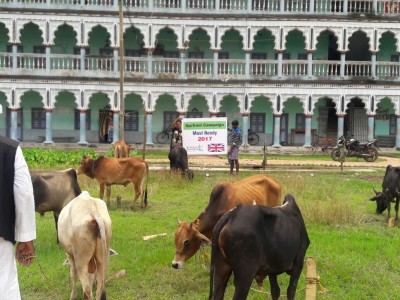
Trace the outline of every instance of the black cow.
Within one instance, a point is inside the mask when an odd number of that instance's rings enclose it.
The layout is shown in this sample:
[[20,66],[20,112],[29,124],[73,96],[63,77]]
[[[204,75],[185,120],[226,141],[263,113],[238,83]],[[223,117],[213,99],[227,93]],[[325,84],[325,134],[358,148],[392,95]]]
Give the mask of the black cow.
[[[42,215],[46,212],[53,211],[56,229],[58,232],[58,218],[61,211],[71,200],[81,194],[81,190],[78,183],[76,171],[73,168],[62,171],[32,171],[30,172],[33,188],[35,203],[35,210]],[[58,233],[57,235],[57,243],[58,241]]]
[[186,149],[182,146],[178,144],[176,144],[170,148],[170,152],[169,153],[168,158],[170,162],[170,170],[176,172],[180,171],[182,176],[183,177],[188,179],[189,180],[193,180],[194,175],[193,171],[188,168],[188,157]]
[[293,196],[288,194],[285,198],[283,206],[275,207],[240,205],[225,214],[218,222],[213,233],[211,266],[210,273],[210,290],[209,299],[224,299],[225,288],[233,271],[235,290],[233,299],[246,299],[253,280],[256,276],[263,278],[269,276],[271,295],[273,299],[278,299],[280,295],[280,289],[276,276],[285,272],[291,276],[286,296],[290,300],[294,299],[299,277],[303,268],[305,254],[310,242],[302,216]]
[[[388,165],[385,173],[382,185],[382,192],[377,192],[374,187],[375,196],[369,199],[372,201],[376,201],[377,206],[376,213],[381,214],[385,211],[386,207],[388,211],[388,219],[389,221],[391,207],[390,203],[395,201],[395,209],[396,215],[395,219],[398,220],[398,213],[400,198],[400,167],[395,167]],[[393,201],[395,197],[397,200]]]

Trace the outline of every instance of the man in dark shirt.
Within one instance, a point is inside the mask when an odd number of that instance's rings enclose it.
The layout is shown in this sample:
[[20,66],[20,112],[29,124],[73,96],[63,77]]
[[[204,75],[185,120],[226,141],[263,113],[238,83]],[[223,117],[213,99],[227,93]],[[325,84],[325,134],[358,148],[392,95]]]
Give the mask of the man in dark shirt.
[[228,141],[229,145],[228,155],[228,159],[230,167],[230,174],[233,175],[233,171],[234,165],[236,168],[236,174],[240,173],[239,172],[239,146],[241,138],[240,131],[239,126],[238,128],[239,123],[237,120],[233,120],[231,124],[232,124],[232,128],[228,128],[228,131],[232,133],[230,136],[230,140]]

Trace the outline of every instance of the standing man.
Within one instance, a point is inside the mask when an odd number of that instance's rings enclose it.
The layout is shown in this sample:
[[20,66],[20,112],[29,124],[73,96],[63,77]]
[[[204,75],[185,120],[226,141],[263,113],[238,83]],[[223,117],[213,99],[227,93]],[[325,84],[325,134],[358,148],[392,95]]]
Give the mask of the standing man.
[[[17,273],[16,258],[22,266],[28,266],[32,263],[34,254],[34,245],[33,241],[36,237],[35,210],[32,182],[28,168],[18,141],[10,139],[0,135],[0,243],[0,300],[21,300]],[[14,253],[14,243],[16,245]]]
[[230,174],[233,175],[233,170],[235,165],[236,169],[236,175],[238,175],[239,171],[239,146],[241,138],[240,131],[239,126],[238,128],[239,123],[237,120],[233,120],[231,124],[232,124],[232,128],[228,128],[228,131],[232,133],[231,136],[230,140],[228,141],[229,145],[228,155],[228,159],[230,167]]

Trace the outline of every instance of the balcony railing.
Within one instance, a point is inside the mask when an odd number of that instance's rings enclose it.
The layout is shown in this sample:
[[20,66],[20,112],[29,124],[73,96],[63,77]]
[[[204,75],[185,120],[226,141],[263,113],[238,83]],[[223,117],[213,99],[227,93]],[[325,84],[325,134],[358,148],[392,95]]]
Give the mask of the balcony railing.
[[200,59],[187,59],[186,66],[186,73],[188,76],[188,78],[212,78],[213,72],[213,60],[204,59],[198,60]]
[[360,61],[354,62],[356,61],[346,61],[345,64],[345,76],[360,77],[367,77],[371,76],[371,62]]
[[[244,59],[219,59],[215,61],[211,59],[183,58],[168,58],[156,56],[150,58],[146,57],[124,57],[124,71],[126,77],[145,77],[152,78],[224,80],[271,79],[281,79],[294,78],[299,80],[306,79],[313,79],[348,80],[361,77],[373,80],[400,80],[400,63],[389,61],[376,61],[374,68],[371,61],[345,61],[342,65],[340,61],[320,60],[314,60],[310,63],[306,60],[283,60],[280,64],[278,60],[254,59],[249,60],[248,67]],[[0,53],[0,70],[12,76],[19,76],[28,74],[32,76],[53,76],[62,77],[79,76],[91,78],[96,77],[115,79],[119,78],[119,59],[112,56],[95,55],[82,57],[79,55],[19,53],[14,54],[8,53]]]
[[[400,15],[400,0],[291,0],[185,0],[123,0],[123,9],[126,10],[133,8],[142,12],[174,13],[176,12],[193,14],[193,12],[208,14],[217,14],[228,11],[235,13],[259,14],[260,12],[281,13],[289,14],[294,13],[334,15],[359,14],[392,15]],[[48,9],[53,10],[57,9],[64,10],[82,10],[82,6],[86,10],[92,10],[97,11],[100,9],[104,11],[114,12],[118,10],[119,0],[0,0],[0,8],[7,6],[17,7],[22,4],[24,8],[40,9],[44,10]]]
[[235,76],[235,78],[238,78],[245,75],[245,64],[243,60],[225,59],[220,59],[218,63],[218,74],[222,75],[226,75]]
[[307,61],[301,60],[291,60],[289,61],[284,61],[282,65],[283,65],[283,67],[282,74],[286,76],[303,76],[307,75],[307,68],[308,66]]
[[317,77],[338,76],[340,76],[340,61],[333,61],[319,60],[315,60],[317,61],[313,61],[313,63],[312,74]]
[[259,77],[270,76],[276,76],[278,75],[277,68],[278,68],[277,61],[269,60],[271,61],[265,60],[253,60],[250,64],[251,75]]

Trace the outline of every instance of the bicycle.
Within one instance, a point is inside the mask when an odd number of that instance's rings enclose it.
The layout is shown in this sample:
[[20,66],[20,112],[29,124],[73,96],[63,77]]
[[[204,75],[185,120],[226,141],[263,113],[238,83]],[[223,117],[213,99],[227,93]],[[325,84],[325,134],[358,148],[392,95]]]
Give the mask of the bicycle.
[[314,141],[311,146],[310,150],[314,153],[311,154],[315,154],[319,147],[320,149],[321,147],[321,151],[324,153],[331,151],[336,145],[336,140],[331,138],[325,138],[318,135],[315,135],[314,137]]
[[170,140],[172,136],[171,129],[170,127],[165,127],[162,132],[158,133],[156,137],[156,141],[160,144],[167,144]]
[[250,129],[248,131],[248,141],[249,145],[258,145],[259,141],[259,135],[255,132]]
[[[259,135],[255,132],[250,129],[248,129],[248,141],[249,145],[257,145],[259,142]],[[229,133],[228,138],[228,140],[229,142],[233,133]],[[241,136],[240,145],[242,142],[242,138]]]

